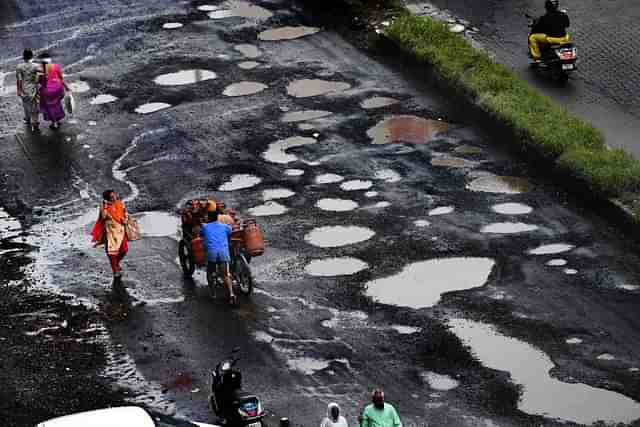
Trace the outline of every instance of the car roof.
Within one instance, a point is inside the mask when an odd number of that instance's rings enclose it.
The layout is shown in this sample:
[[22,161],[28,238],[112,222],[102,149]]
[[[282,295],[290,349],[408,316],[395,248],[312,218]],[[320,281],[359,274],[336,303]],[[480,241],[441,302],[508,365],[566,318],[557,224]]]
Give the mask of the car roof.
[[138,427],[155,427],[155,423],[145,410],[141,408],[132,406],[126,407],[117,407],[86,412],[60,417],[46,421],[38,425],[38,427]]

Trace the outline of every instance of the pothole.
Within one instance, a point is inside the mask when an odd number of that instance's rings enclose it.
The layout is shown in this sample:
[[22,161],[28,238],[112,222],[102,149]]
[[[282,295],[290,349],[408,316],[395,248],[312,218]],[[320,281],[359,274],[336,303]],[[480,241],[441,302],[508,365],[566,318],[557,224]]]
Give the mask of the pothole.
[[366,291],[367,295],[380,302],[386,304],[420,309],[434,306],[440,301],[441,295],[448,292],[466,290],[483,286],[486,282],[495,264],[493,260],[488,258],[472,258],[461,257],[457,258],[449,258],[433,259],[409,264],[398,274],[368,282]]
[[324,184],[335,183],[343,181],[345,179],[340,175],[328,173],[326,174],[322,174],[317,176],[315,180],[316,185],[317,184]]
[[538,226],[519,222],[502,222],[500,223],[495,223],[484,226],[480,229],[481,233],[502,234],[514,234],[534,231],[538,229]]
[[475,146],[464,144],[455,148],[454,151],[455,152],[459,154],[468,155],[476,155],[481,154],[485,151],[482,148]]
[[340,186],[341,190],[350,191],[365,190],[370,188],[373,186],[373,182],[366,180],[352,180],[342,183]]
[[565,266],[567,263],[568,262],[564,259],[552,259],[545,264],[548,266],[555,266],[553,267],[561,266]]
[[352,275],[369,267],[367,263],[359,259],[350,257],[341,257],[339,258],[330,258],[315,260],[311,261],[305,268],[306,273],[313,276],[321,276],[328,277],[333,276]]
[[517,203],[504,203],[500,204],[493,205],[491,209],[495,212],[500,214],[511,215],[522,215],[531,213],[533,210],[533,208],[525,204]]
[[312,35],[320,31],[320,29],[315,27],[299,26],[287,26],[268,30],[259,33],[258,39],[264,41],[272,41],[291,40]]
[[282,215],[288,211],[287,207],[276,202],[270,200],[261,205],[251,208],[248,211],[251,215],[256,216],[269,216]]
[[263,180],[256,176],[248,174],[238,174],[236,175],[232,175],[229,181],[223,184],[219,187],[219,191],[231,191],[249,188],[253,187],[259,184]]
[[395,104],[399,102],[399,101],[393,98],[385,97],[371,97],[361,102],[360,106],[365,109],[373,109],[380,108]]
[[373,198],[378,196],[380,194],[376,191],[368,191],[364,193],[365,197],[369,198]]
[[526,179],[517,177],[488,175],[476,178],[468,184],[466,188],[472,191],[505,194],[518,194],[526,192],[530,190],[531,185]]
[[580,344],[584,341],[583,340],[579,338],[577,338],[573,337],[575,338],[570,338],[565,340],[566,343],[571,345],[575,345]]
[[567,252],[575,248],[575,246],[570,244],[562,243],[543,245],[536,248],[528,251],[528,254],[535,255],[546,255],[562,253]]
[[141,105],[135,109],[135,112],[139,114],[149,114],[169,108],[173,105],[165,103],[157,102],[149,103]]
[[254,59],[260,57],[262,53],[258,47],[252,44],[239,44],[235,46],[234,45],[234,49],[242,54],[246,57],[252,59]]
[[395,171],[391,169],[382,169],[375,172],[375,179],[380,180],[382,180],[386,182],[392,183],[400,181],[403,178],[400,174]]
[[197,7],[197,10],[205,12],[211,12],[219,9],[219,7],[214,5],[208,5],[204,4],[206,5],[201,5]]
[[328,116],[334,113],[329,111],[319,110],[306,110],[300,111],[287,113],[282,116],[281,121],[285,123],[305,121],[312,120]]
[[174,22],[170,22],[163,24],[162,28],[165,29],[169,30],[178,29],[183,27],[183,25],[182,23]]
[[180,227],[181,222],[180,218],[167,212],[157,211],[153,211],[149,212],[144,212],[135,215],[141,232],[142,236],[147,237],[174,237],[178,235],[178,231]]
[[265,201],[269,200],[278,199],[289,198],[295,195],[296,193],[288,189],[284,188],[278,188],[274,189],[267,189],[262,192],[262,197]]
[[90,102],[91,105],[100,105],[114,102],[118,100],[118,97],[112,95],[106,94],[102,94],[93,98]]
[[454,169],[457,168],[472,168],[478,165],[477,163],[462,158],[445,155],[440,156],[432,158],[431,165],[435,167],[445,167]]
[[366,132],[373,144],[406,143],[420,144],[428,142],[434,139],[437,134],[445,132],[449,129],[449,124],[442,121],[431,120],[409,115],[401,115],[385,119]]
[[413,222],[416,227],[421,227],[421,228],[430,226],[431,223],[429,221],[425,220],[416,220]]
[[422,329],[418,327],[409,326],[403,325],[392,325],[389,327],[402,335],[408,335],[418,333],[422,331]]
[[221,19],[233,17],[237,17],[259,21],[270,19],[274,14],[266,8],[243,1],[227,1],[228,9],[220,9],[211,11],[208,15],[210,19]]
[[300,176],[304,175],[305,171],[301,169],[287,169],[283,172],[287,176]]
[[331,81],[316,79],[302,79],[291,82],[287,87],[287,91],[288,95],[298,98],[304,98],[340,92],[350,89],[351,85],[345,82]]
[[350,211],[354,210],[358,207],[358,203],[352,200],[345,199],[325,198],[317,201],[316,205],[319,209],[327,211],[340,212]]
[[263,153],[262,157],[273,163],[286,164],[298,160],[297,156],[286,152],[287,149],[309,145],[317,143],[317,140],[313,138],[299,136],[295,136],[282,140],[277,141],[270,144],[266,152]]
[[263,91],[269,87],[262,83],[256,82],[246,81],[232,84],[226,87],[223,92],[223,95],[230,97],[246,96],[259,93]]
[[428,216],[436,216],[449,214],[454,212],[456,207],[452,206],[443,206],[432,209],[428,212]]
[[392,205],[391,204],[391,203],[387,201],[380,201],[373,205],[374,208],[386,208]]
[[314,229],[303,238],[312,245],[320,247],[339,247],[362,242],[370,239],[375,235],[375,231],[365,227],[355,226],[322,226]]
[[459,382],[449,376],[435,373],[433,372],[426,372],[422,374],[423,380],[427,383],[430,389],[438,391],[448,391],[456,388],[459,386]]
[[173,73],[171,73],[160,75],[154,79],[155,83],[161,86],[177,86],[194,84],[199,82],[218,78],[217,77],[216,73],[208,70],[200,69],[192,69],[188,70],[184,70]]
[[243,69],[244,70],[250,70],[254,69],[260,65],[260,63],[259,62],[251,61],[243,61],[238,64],[239,68]]
[[84,81],[80,80],[69,83],[70,89],[71,87],[72,92],[77,93],[82,93],[87,92],[91,89],[90,88],[89,84]]

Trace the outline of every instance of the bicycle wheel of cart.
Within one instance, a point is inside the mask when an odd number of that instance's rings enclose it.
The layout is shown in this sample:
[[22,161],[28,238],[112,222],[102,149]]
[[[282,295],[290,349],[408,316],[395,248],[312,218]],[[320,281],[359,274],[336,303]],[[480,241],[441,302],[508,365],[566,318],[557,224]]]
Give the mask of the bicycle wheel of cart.
[[253,280],[252,273],[246,258],[243,254],[240,254],[237,259],[234,273],[238,288],[241,293],[246,296],[250,295],[252,291],[253,285]]
[[180,240],[178,250],[179,259],[183,272],[185,276],[192,277],[195,270],[195,260],[191,250],[191,246],[184,240]]

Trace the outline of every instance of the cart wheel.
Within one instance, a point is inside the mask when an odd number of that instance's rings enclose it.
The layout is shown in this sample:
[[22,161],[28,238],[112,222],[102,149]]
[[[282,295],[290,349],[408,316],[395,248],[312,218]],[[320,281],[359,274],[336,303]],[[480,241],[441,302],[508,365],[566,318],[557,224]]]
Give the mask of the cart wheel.
[[235,274],[238,285],[238,288],[243,295],[247,296],[251,294],[253,286],[253,279],[250,267],[244,254],[240,254],[236,261],[236,269]]
[[184,240],[180,240],[179,245],[178,252],[180,264],[182,268],[183,272],[185,276],[192,277],[195,270],[195,260],[192,253],[190,245]]

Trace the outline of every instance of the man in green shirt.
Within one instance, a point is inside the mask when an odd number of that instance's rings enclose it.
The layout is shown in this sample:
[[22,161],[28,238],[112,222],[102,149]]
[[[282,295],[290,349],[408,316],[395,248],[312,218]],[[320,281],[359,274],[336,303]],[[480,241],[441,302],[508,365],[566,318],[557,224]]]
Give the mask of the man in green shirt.
[[402,424],[395,408],[390,404],[384,402],[384,393],[382,389],[375,389],[372,394],[372,403],[366,406],[361,417],[359,417],[360,427],[402,427]]

